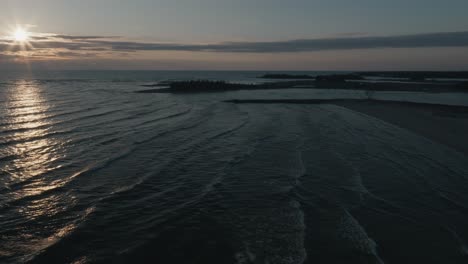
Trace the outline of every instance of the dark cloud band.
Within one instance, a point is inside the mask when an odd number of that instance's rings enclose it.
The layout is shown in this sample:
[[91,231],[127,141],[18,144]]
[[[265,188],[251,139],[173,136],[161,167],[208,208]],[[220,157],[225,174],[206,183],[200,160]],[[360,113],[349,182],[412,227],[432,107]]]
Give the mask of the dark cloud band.
[[[166,43],[154,43],[123,41],[118,41],[114,39],[117,37],[95,36],[80,36],[54,35],[31,41],[32,50],[37,49],[62,49],[72,51],[108,51],[121,52],[144,51],[196,51],[219,52],[244,53],[270,53],[303,52],[333,50],[368,49],[387,48],[412,48],[435,47],[463,47],[468,46],[468,31],[466,32],[450,32],[407,35],[387,36],[368,36],[313,39],[305,39],[285,41],[267,42],[228,42],[213,44],[188,44]],[[16,50],[11,47],[13,43],[0,43],[0,51],[11,50]]]

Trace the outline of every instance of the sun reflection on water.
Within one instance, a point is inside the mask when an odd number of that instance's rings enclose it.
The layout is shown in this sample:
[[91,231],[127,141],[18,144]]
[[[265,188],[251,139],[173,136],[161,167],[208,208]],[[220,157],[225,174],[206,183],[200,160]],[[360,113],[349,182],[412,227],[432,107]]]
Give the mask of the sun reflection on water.
[[8,125],[3,129],[11,132],[6,135],[5,140],[9,142],[17,142],[8,146],[6,155],[15,157],[4,169],[10,177],[11,183],[24,181],[36,176],[42,175],[51,169],[47,166],[50,162],[58,159],[53,148],[58,143],[51,137],[44,137],[49,132],[47,128],[34,129],[35,126],[45,127],[51,123],[45,114],[49,108],[46,98],[44,98],[41,87],[29,81],[18,81],[14,88],[10,89],[6,114],[5,121]]
[[[1,234],[5,242],[0,244],[0,253],[7,253],[11,250],[16,251],[24,251],[25,255],[33,250],[37,251],[50,245],[74,230],[77,224],[76,219],[50,225],[50,219],[66,211],[75,204],[77,200],[75,196],[64,193],[53,192],[54,190],[64,186],[70,177],[63,177],[56,171],[61,168],[66,154],[64,150],[66,143],[57,137],[51,136],[54,126],[48,115],[51,109],[44,87],[34,81],[17,81],[15,85],[5,90],[5,105],[2,110],[2,119],[0,123],[0,132],[2,136],[0,143],[7,145],[0,149],[1,170],[3,190],[7,192],[2,197],[4,206],[9,206],[10,216],[7,235]],[[30,223],[35,223],[32,227]]]

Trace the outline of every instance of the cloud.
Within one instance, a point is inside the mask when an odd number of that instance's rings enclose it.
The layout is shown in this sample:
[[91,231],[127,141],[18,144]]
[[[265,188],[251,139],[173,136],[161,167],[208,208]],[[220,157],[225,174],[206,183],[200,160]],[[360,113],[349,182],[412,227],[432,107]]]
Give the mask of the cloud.
[[468,47],[468,32],[450,32],[388,36],[373,36],[356,34],[342,35],[334,37],[266,42],[227,42],[208,44],[159,43],[132,41],[122,41],[122,37],[57,35],[51,34],[37,34],[32,37],[28,46],[20,47],[10,40],[0,39],[0,52],[29,52],[49,50],[56,51],[54,56],[66,54],[73,57],[97,55],[100,53],[122,53],[148,51],[177,51],[200,52],[247,53],[286,53],[337,50],[371,49],[386,48],[417,48],[440,47]]
[[109,39],[118,38],[120,37],[112,36],[82,36],[64,35],[53,35],[54,38],[56,38],[68,40],[84,40],[101,39]]
[[[447,33],[439,33],[393,36],[375,36],[353,37],[332,38],[312,39],[306,39],[286,41],[268,42],[236,42],[226,43],[205,47],[207,50],[229,52],[252,52],[256,53],[271,52],[301,52],[312,51],[335,50],[365,49],[388,48],[412,48],[435,47],[453,47],[468,46],[468,32],[451,32]],[[193,48],[191,45],[189,48]]]
[[350,37],[294,40],[270,42],[229,42],[214,44],[189,44],[157,43],[128,42],[114,41],[90,41],[86,43],[87,45],[105,47],[117,51],[142,51],[161,50],[184,51],[200,51],[223,52],[250,52],[254,53],[297,52],[332,50],[367,49],[382,48],[407,48],[430,47],[451,47],[468,46],[468,32],[449,32],[447,33],[437,33],[410,35],[390,36],[378,36]]
[[101,54],[97,53],[89,52],[77,52],[67,51],[63,52],[62,51],[54,53],[55,56],[65,58],[90,58],[97,57]]
[[0,54],[0,61],[9,61],[15,58],[16,57],[11,55],[5,54]]

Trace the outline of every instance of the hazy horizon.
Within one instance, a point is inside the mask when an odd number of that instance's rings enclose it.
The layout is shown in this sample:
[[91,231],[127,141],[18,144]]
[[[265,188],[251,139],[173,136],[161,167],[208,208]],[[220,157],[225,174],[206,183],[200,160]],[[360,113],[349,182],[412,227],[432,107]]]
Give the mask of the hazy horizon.
[[[339,71],[358,70],[468,70],[468,19],[464,13],[468,6],[467,1],[413,1],[409,3],[400,0],[389,3],[378,3],[368,0],[362,0],[351,3],[343,1],[314,1],[294,0],[286,6],[281,1],[236,1],[236,3],[205,0],[196,3],[188,1],[162,1],[154,2],[145,0],[132,2],[103,0],[74,2],[53,0],[39,1],[4,1],[0,14],[0,69],[33,70],[216,70],[335,70]],[[14,38],[19,29],[27,35],[20,41]]]

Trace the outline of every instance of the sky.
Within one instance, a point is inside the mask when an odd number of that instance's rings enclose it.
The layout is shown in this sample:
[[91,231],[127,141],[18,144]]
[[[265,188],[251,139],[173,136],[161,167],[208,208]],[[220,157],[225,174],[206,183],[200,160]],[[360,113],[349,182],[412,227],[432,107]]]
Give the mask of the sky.
[[[142,69],[169,70],[468,70],[468,0],[396,0],[392,1],[384,0],[249,0],[225,1],[219,0],[45,0],[0,0],[0,69],[13,69],[27,67],[46,69]],[[28,31],[28,40],[18,41],[13,36],[18,27]]]

